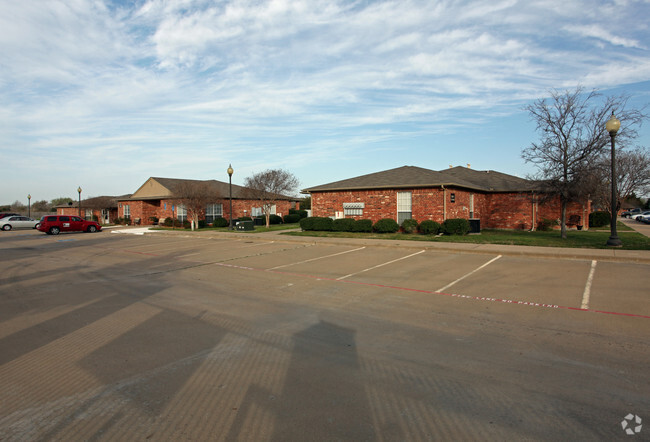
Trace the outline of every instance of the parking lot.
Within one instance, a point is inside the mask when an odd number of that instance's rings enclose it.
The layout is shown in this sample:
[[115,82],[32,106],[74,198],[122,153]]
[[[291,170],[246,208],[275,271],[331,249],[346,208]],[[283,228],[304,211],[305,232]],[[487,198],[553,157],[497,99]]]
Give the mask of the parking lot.
[[[384,245],[273,236],[148,234],[135,236],[109,233],[46,235],[33,231],[11,232],[0,235],[0,389],[0,440],[480,440],[493,439],[566,440],[612,440],[628,438],[620,423],[629,412],[650,421],[650,382],[647,375],[650,358],[650,264],[643,260],[527,256],[503,251],[472,253],[463,248],[441,250],[416,243]],[[636,436],[650,438],[646,427]]]

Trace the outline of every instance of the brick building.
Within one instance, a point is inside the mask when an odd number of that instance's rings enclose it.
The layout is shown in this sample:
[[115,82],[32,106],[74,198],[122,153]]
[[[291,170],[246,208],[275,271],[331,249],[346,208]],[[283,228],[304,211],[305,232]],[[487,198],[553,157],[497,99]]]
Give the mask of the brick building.
[[75,201],[68,204],[55,207],[57,214],[62,215],[78,215],[87,220],[94,220],[102,224],[109,224],[118,217],[118,198],[128,198],[128,195],[121,197],[105,196],[89,198],[81,201],[81,212],[79,209],[79,202]]
[[[205,208],[200,219],[205,219],[209,224],[216,217],[230,218],[229,183],[222,182],[215,180],[192,180],[151,177],[131,196],[118,199],[118,217],[123,218],[130,218],[135,224],[149,225],[154,224],[154,217],[161,222],[167,218],[177,219],[183,221],[187,219],[187,210],[175,196],[183,186],[200,184],[205,185],[214,196],[209,204]],[[260,201],[248,197],[249,189],[232,184],[232,207],[233,219],[246,216],[257,216],[262,214]],[[291,197],[281,196],[270,213],[283,216],[288,214],[289,209],[299,209],[299,200]]]
[[[357,177],[305,189],[302,193],[310,193],[312,200],[312,216],[363,219],[370,219],[375,222],[383,218],[394,218],[400,225],[404,219],[414,218],[418,221],[432,220],[442,223],[445,219],[460,218],[480,220],[480,228],[493,228],[534,230],[542,219],[559,220],[561,215],[559,198],[550,198],[540,190],[540,183],[493,171],[480,171],[462,167],[455,167],[440,171],[436,171],[412,166],[404,166],[398,168]],[[567,208],[567,218],[569,226],[583,226],[588,229],[588,216],[591,211],[591,204],[589,200],[579,203],[570,203]]]

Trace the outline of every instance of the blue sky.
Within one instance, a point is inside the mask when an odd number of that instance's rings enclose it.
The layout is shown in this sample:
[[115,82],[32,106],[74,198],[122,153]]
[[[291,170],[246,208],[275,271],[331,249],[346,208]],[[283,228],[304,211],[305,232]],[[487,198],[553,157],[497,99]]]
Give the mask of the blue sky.
[[[242,184],[245,177],[268,168],[284,168],[297,176],[303,188],[405,165],[437,169],[470,163],[474,169],[490,169],[521,176],[535,171],[522,161],[520,151],[538,137],[522,106],[546,95],[550,89],[596,88],[606,94],[629,93],[633,107],[650,103],[650,0],[450,1],[391,0],[387,1],[316,0],[240,1],[165,0],[113,1],[89,0],[1,1],[0,8],[0,149],[2,181],[0,203],[46,200],[63,196],[77,198],[76,187],[83,187],[82,197],[131,194],[150,176],[228,180],[226,169],[232,163],[234,184]],[[649,125],[642,127],[639,145],[650,147]]]

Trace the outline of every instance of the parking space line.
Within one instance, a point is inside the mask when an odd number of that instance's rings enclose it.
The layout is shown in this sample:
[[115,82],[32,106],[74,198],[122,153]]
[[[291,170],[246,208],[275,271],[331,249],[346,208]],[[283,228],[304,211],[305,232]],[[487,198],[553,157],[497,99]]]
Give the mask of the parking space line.
[[597,263],[597,260],[592,260],[590,272],[586,282],[585,289],[583,295],[581,307],[583,309],[589,309],[590,292]]
[[498,256],[492,259],[486,263],[477,268],[471,272],[467,274],[445,286],[437,290],[436,289],[436,293],[440,293],[468,277],[489,265],[502,257],[502,255],[498,255]]
[[337,278],[335,279],[338,280],[342,280],[355,275],[371,270],[387,265],[406,259],[411,257],[425,252],[425,250],[420,251],[404,257],[400,258],[384,263],[365,269],[355,273],[349,274],[348,275]]
[[269,271],[290,266],[300,264],[306,263],[314,261],[331,257],[337,256],[348,253],[365,249],[367,247],[363,247],[355,249],[354,249],[341,252],[329,255],[314,258],[298,262],[291,263],[270,268]]

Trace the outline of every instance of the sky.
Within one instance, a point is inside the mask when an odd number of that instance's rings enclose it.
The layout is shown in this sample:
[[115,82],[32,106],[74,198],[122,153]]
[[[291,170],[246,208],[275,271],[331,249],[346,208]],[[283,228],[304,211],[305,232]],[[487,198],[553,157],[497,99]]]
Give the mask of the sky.
[[[285,169],[298,177],[301,189],[406,165],[438,170],[459,165],[479,170],[493,170],[524,177],[536,170],[521,159],[521,150],[540,138],[524,107],[554,90],[597,89],[605,95],[628,94],[631,106],[641,107],[650,103],[650,0],[473,1],[365,0],[146,0],[124,1],[96,0],[0,1],[0,204],[47,200],[62,197],[78,198],[77,187],[82,187],[82,197],[132,194],[150,177],[228,180],[227,167],[233,165],[232,183],[242,185],[246,177],[266,169]],[[637,144],[650,148],[650,123],[642,127]]]

